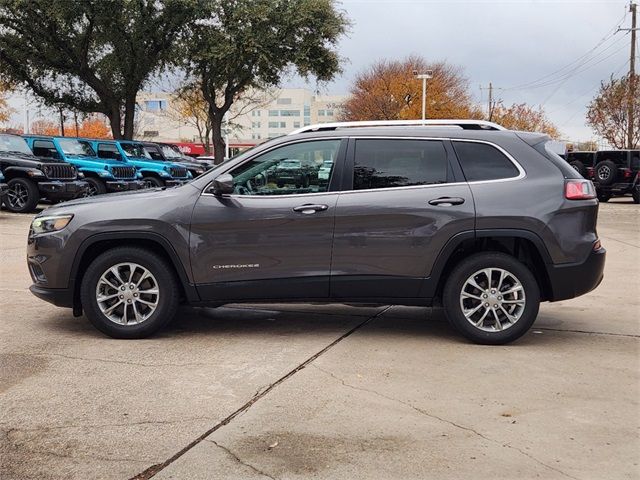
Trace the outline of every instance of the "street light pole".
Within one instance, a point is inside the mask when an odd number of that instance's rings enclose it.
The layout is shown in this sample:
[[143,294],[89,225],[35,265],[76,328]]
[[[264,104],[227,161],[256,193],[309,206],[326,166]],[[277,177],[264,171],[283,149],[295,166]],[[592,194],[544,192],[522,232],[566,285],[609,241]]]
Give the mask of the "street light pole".
[[414,76],[418,79],[422,79],[422,120],[426,120],[426,98],[427,84],[427,80],[433,78],[433,70],[428,70],[422,74],[418,74],[418,72],[414,70]]

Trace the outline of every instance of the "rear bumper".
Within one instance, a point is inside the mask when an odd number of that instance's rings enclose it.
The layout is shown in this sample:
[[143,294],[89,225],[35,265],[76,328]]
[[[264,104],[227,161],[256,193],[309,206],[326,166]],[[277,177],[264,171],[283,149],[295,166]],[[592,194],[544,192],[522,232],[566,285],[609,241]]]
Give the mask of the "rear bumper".
[[547,271],[551,286],[552,301],[556,301],[574,298],[587,293],[594,289],[602,282],[606,255],[606,250],[602,248],[592,252],[584,262],[564,265],[552,265],[548,266]]
[[72,199],[84,194],[88,187],[88,185],[85,181],[79,180],[74,181],[57,181],[41,182],[37,184],[40,192],[50,199]]
[[37,297],[56,306],[61,307],[73,308],[73,292],[69,289],[55,289],[42,287],[34,284],[30,286],[29,290]]
[[111,192],[126,191],[136,190],[143,189],[145,185],[143,181],[131,180],[118,180],[116,181],[109,181],[105,182],[107,190]]

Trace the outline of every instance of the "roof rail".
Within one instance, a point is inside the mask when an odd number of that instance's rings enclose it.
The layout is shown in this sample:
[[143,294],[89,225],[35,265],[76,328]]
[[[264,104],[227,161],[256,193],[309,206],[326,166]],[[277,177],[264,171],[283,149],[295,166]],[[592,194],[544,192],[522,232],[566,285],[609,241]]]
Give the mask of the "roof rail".
[[463,129],[472,130],[507,130],[506,128],[496,123],[482,120],[477,120],[463,119],[459,120],[451,119],[444,119],[436,120],[429,119],[427,120],[385,120],[365,121],[337,122],[317,124],[307,126],[294,130],[288,134],[291,135],[315,131],[326,131],[335,130],[341,128],[369,127],[410,126],[455,126]]

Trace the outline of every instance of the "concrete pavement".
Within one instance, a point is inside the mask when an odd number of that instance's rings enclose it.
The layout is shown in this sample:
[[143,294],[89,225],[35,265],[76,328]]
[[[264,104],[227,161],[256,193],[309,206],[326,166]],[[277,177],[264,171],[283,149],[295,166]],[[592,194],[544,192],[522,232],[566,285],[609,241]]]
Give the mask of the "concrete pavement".
[[143,341],[118,341],[104,338],[83,318],[74,319],[70,312],[39,301],[25,290],[30,283],[24,260],[24,244],[31,215],[0,214],[0,479],[115,478],[197,479],[308,478],[544,478],[607,479],[639,478],[640,453],[640,208],[623,198],[601,206],[598,229],[608,253],[605,281],[596,291],[578,299],[541,306],[540,316],[531,332],[513,345],[485,348],[465,342],[448,327],[440,311],[420,308],[295,305],[228,306],[216,309],[183,309],[174,323],[159,336]]

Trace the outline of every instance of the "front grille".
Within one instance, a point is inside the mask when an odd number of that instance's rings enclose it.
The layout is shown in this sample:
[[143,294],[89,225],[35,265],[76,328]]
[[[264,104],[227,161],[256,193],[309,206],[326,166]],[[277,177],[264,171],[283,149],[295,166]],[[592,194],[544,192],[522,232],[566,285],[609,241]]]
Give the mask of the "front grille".
[[112,169],[113,177],[121,179],[131,179],[136,177],[136,171],[135,167],[125,166],[113,166]]
[[182,178],[187,176],[187,169],[183,167],[170,167],[169,172],[170,173],[172,177],[178,178]]
[[43,171],[49,179],[72,179],[76,178],[76,172],[75,168],[71,165],[67,164],[56,164],[54,165],[46,165],[43,167]]

